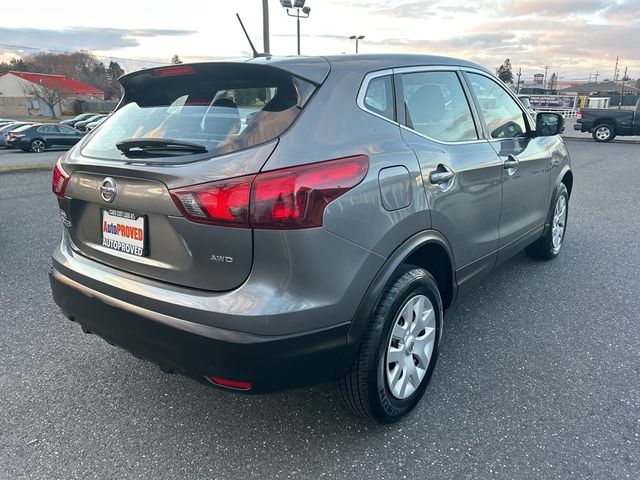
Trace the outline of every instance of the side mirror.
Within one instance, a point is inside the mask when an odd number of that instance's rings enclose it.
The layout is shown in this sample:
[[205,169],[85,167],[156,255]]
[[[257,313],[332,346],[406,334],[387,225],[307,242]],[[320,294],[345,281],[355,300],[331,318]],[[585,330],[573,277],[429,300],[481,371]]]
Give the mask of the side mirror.
[[561,114],[549,112],[539,112],[536,116],[536,126],[537,136],[552,136],[560,134],[564,131],[564,119]]

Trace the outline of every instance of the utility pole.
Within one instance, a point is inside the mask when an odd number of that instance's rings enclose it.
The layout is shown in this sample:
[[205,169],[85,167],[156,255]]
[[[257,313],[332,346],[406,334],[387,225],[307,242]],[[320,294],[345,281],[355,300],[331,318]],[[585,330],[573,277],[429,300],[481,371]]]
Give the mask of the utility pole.
[[620,96],[618,108],[620,111],[622,104],[622,102],[624,94],[624,88],[627,77],[627,67],[625,67],[625,71],[624,75],[622,79],[622,83]]
[[613,81],[616,82],[618,77],[618,69],[619,55],[618,57],[617,55],[616,60],[614,71]]
[[545,65],[545,71],[543,83],[545,90],[547,87],[547,73],[549,68],[548,64],[546,67]]
[[518,94],[520,89],[520,85],[521,71],[521,67],[519,67],[517,78],[517,85],[516,94]]
[[269,21],[268,4],[268,0],[262,0],[263,18],[263,53],[270,53],[270,42]]

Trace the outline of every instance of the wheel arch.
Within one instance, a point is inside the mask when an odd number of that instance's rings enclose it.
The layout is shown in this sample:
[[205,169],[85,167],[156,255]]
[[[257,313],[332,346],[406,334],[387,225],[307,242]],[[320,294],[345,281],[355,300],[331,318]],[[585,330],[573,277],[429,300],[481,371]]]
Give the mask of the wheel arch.
[[565,165],[556,179],[555,182],[550,200],[548,213],[545,222],[544,229],[542,235],[543,236],[546,234],[551,225],[549,221],[552,216],[552,212],[555,206],[556,195],[561,184],[564,184],[567,190],[568,196],[571,199],[571,195],[573,186],[573,175],[572,171],[569,166],[570,165]]
[[337,378],[346,373],[354,360],[371,315],[375,308],[386,286],[395,279],[394,273],[403,265],[411,264],[427,269],[435,278],[441,293],[444,309],[450,307],[455,301],[457,294],[457,285],[455,281],[455,268],[452,251],[448,241],[440,232],[433,230],[425,230],[414,235],[406,240],[390,255],[371,283],[357,310],[348,333],[345,351],[342,359],[338,367]]
[[607,117],[603,117],[605,118],[599,118],[593,122],[592,130],[594,130],[600,126],[605,124],[611,127],[612,127],[612,132],[615,132],[616,126],[616,122],[614,119]]

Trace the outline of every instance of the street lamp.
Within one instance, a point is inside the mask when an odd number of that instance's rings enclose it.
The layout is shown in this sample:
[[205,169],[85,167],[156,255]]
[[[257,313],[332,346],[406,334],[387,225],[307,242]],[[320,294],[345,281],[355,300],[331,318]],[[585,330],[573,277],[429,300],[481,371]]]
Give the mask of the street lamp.
[[357,55],[358,51],[359,40],[361,40],[365,38],[365,36],[363,35],[355,36],[357,35],[353,35],[348,38],[351,40],[355,40],[355,45],[356,47],[355,52]]
[[[287,15],[297,18],[297,52],[300,56],[300,18],[308,18],[311,10],[310,7],[304,5],[306,0],[294,0],[292,5],[292,0],[279,0],[283,8],[286,8]],[[291,9],[295,10],[295,14],[290,12]]]

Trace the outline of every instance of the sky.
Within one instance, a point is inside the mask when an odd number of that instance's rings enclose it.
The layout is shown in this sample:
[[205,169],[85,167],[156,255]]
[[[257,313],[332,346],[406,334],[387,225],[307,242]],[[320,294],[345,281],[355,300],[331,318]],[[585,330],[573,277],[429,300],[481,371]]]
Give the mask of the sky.
[[[561,81],[584,80],[598,71],[600,80],[613,77],[616,56],[620,57],[621,70],[628,66],[630,78],[640,78],[640,0],[481,0],[451,1],[429,0],[307,0],[306,5],[311,8],[310,18],[301,20],[302,54],[315,55],[354,53],[355,45],[348,35],[366,35],[360,43],[360,53],[398,52],[446,55],[471,60],[493,70],[509,57],[516,73],[521,67],[524,80],[531,80],[535,73],[544,73],[544,67],[549,65],[549,75],[556,71]],[[175,53],[185,61],[201,61],[248,56],[251,51],[234,14],[240,14],[257,49],[262,52],[262,0],[183,0],[170,2],[142,0],[74,3],[67,8],[58,2],[31,0],[29,15],[15,15],[4,18],[0,25],[0,61],[37,51],[23,47],[56,51],[90,50],[106,60],[114,58],[128,71],[167,63]],[[278,0],[268,0],[271,36],[271,54],[294,55],[296,51],[296,20],[288,16]]]

